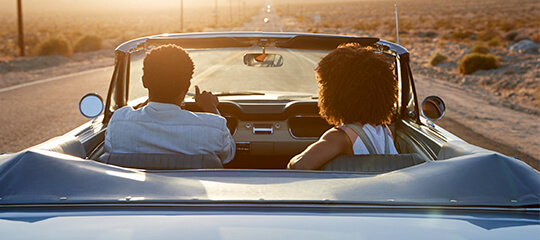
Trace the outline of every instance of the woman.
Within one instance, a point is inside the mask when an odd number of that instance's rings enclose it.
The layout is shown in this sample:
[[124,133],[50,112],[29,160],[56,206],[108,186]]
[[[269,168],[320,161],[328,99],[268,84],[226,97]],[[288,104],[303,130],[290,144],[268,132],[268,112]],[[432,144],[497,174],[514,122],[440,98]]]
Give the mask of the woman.
[[335,126],[324,133],[318,141],[312,144],[305,150],[291,159],[288,165],[288,169],[320,169],[323,165],[339,155],[380,154],[397,154],[390,132],[386,124],[390,123],[397,96],[397,85],[390,61],[387,56],[369,47],[363,47],[355,43],[349,43],[341,45],[322,59],[315,70],[319,88],[319,101],[320,115],[330,124]]

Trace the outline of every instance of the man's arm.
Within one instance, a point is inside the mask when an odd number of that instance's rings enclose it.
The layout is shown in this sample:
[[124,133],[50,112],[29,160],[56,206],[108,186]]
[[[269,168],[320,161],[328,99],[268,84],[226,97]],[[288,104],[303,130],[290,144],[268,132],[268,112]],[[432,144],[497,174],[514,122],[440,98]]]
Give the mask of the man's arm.
[[228,163],[234,159],[236,149],[236,145],[234,140],[225,124],[225,126],[222,143],[223,143],[223,147],[220,153],[219,152],[219,157],[221,160],[223,164],[224,164]]
[[339,155],[352,154],[352,145],[346,133],[341,130],[333,128],[324,133],[319,140],[312,144],[301,153],[291,159],[287,167],[289,169],[294,169],[315,170],[321,168],[326,163]]

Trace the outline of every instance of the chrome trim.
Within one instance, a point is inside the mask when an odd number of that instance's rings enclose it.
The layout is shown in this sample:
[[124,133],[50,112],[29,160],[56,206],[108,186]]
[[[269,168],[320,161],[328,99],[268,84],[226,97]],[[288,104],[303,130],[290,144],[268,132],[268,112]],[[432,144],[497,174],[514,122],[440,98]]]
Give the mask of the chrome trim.
[[[421,128],[430,133],[434,136],[438,138],[443,141],[448,142],[449,140],[443,135],[436,131],[435,124],[432,122],[431,121],[432,126],[428,126],[424,128],[421,125]],[[429,121],[428,119],[427,121]]]
[[540,208],[514,207],[509,206],[507,207],[486,206],[484,207],[468,206],[424,205],[374,204],[356,203],[352,202],[346,203],[332,200],[316,202],[317,201],[284,201],[280,203],[279,201],[273,201],[247,200],[243,201],[225,200],[220,201],[212,200],[196,199],[186,200],[188,199],[175,202],[156,202],[152,203],[136,202],[132,202],[128,204],[125,201],[121,202],[116,201],[112,202],[92,203],[49,203],[41,204],[37,203],[29,204],[0,204],[0,209],[21,208],[40,208],[42,207],[50,209],[55,207],[66,208],[73,207],[77,208],[92,207],[115,207],[115,211],[124,208],[163,207],[217,207],[215,208],[224,207],[246,208],[263,206],[266,208],[278,208],[301,209],[311,208],[316,209],[338,208],[349,209],[380,209],[409,210],[433,210],[466,211],[498,212],[521,213],[540,213]]
[[317,137],[299,137],[295,136],[292,132],[292,130],[289,126],[288,129],[288,131],[290,135],[293,139],[302,140],[316,140],[320,138]]
[[274,133],[273,126],[273,124],[272,123],[270,127],[257,127],[257,124],[254,124],[252,129],[252,133],[255,134],[261,134],[265,135],[272,134]]
[[[120,52],[129,53],[134,50],[146,48],[146,43],[148,39],[165,39],[169,38],[173,39],[184,38],[213,38],[222,37],[255,38],[292,38],[298,36],[316,36],[345,37],[357,37],[355,36],[346,35],[326,34],[300,33],[278,32],[256,32],[210,32],[188,33],[165,34],[148,36],[135,39],[125,42],[118,46],[115,50]],[[376,43],[382,45],[389,47],[390,50],[395,51],[399,56],[408,52],[408,50],[402,46],[385,40],[380,40]]]
[[[301,117],[309,117],[322,118],[318,115],[312,114],[314,115],[295,115],[294,117],[300,118]],[[287,118],[289,119],[292,117]]]
[[425,150],[424,151],[424,152],[431,156],[432,161],[437,159],[437,153],[426,144],[425,142],[421,141],[416,137],[414,135],[413,131],[417,133],[415,134],[421,135],[428,139],[432,141],[441,147],[447,142],[436,135],[431,136],[427,134],[426,134],[425,130],[430,128],[419,126],[417,127],[413,126],[411,122],[404,121],[400,121],[405,125],[407,125],[408,129],[412,130],[410,131],[403,131],[409,138],[415,142],[417,146]]

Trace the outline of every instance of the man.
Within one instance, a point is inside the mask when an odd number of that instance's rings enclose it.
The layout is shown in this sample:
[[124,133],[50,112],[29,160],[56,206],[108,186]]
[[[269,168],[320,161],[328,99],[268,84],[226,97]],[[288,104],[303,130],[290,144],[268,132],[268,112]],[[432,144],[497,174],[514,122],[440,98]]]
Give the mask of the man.
[[169,44],[153,49],[145,58],[143,64],[143,74],[142,79],[144,87],[148,89],[149,95],[149,103],[143,108],[135,110],[129,106],[116,110],[109,123],[105,139],[105,151],[112,153],[164,153],[169,154],[180,153],[192,155],[211,154],[217,156],[224,163],[228,163],[233,159],[235,151],[235,143],[226,125],[226,119],[220,116],[217,107],[220,101],[210,92],[203,91],[201,94],[199,87],[195,86],[196,91],[195,100],[198,106],[202,108],[206,113],[196,113],[181,109],[180,107],[191,84],[190,81],[193,74],[194,65],[187,52],[175,45]]

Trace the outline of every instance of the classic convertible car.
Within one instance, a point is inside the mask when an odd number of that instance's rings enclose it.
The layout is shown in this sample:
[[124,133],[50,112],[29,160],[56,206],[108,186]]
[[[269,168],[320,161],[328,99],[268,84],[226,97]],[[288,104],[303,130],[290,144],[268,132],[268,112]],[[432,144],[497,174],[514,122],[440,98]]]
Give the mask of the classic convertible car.
[[[116,49],[115,68],[106,99],[91,93],[80,101],[81,114],[94,119],[65,135],[17,153],[0,155],[0,233],[10,239],[48,238],[63,239],[151,239],[174,238],[197,239],[390,239],[537,239],[540,235],[540,173],[518,159],[471,145],[432,123],[444,115],[445,105],[440,98],[432,96],[419,103],[416,93],[407,50],[399,45],[376,38],[317,34],[245,32],[241,33],[199,33],[150,36],[126,42]],[[107,124],[116,110],[124,106],[143,107],[147,102],[147,93],[141,84],[142,61],[148,51],[163,44],[177,44],[188,51],[196,66],[192,86],[196,84],[219,95],[219,110],[236,142],[235,160],[225,165],[211,156],[104,153],[103,146]],[[320,58],[346,41],[373,47],[391,57],[399,87],[399,100],[395,105],[393,122],[390,127],[399,154],[383,155],[340,156],[316,171],[285,170],[288,160],[319,138],[330,126],[318,115],[316,82],[313,70]],[[183,108],[200,112],[191,95],[187,94]]]

